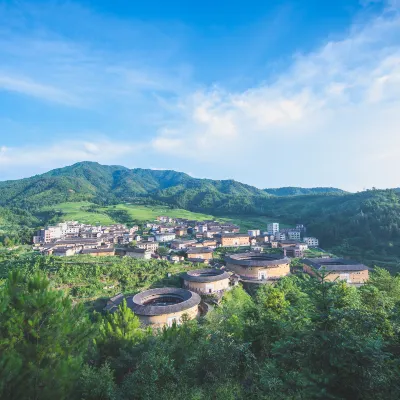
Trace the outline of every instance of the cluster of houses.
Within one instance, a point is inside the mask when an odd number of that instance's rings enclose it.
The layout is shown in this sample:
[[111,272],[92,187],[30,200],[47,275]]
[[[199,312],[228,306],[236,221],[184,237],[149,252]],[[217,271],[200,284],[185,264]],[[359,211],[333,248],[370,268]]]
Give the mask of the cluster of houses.
[[[77,254],[84,254],[95,256],[119,255],[142,259],[159,258],[166,258],[173,262],[187,261],[202,264],[201,269],[186,272],[181,276],[182,288],[162,288],[152,289],[126,298],[127,304],[139,317],[143,324],[158,327],[180,323],[187,318],[191,319],[205,314],[208,307],[204,296],[214,295],[219,296],[240,282],[245,286],[259,285],[271,283],[291,273],[291,258],[299,258],[304,272],[330,281],[341,280],[351,284],[360,285],[368,280],[369,268],[355,261],[329,257],[315,258],[304,258],[306,250],[310,247],[319,247],[318,238],[307,236],[305,227],[299,224],[294,228],[280,228],[279,223],[269,223],[265,232],[255,228],[242,234],[238,225],[211,220],[199,221],[161,216],[155,221],[129,228],[121,224],[105,226],[96,226],[70,221],[47,227],[39,231],[33,239],[34,246],[44,254],[60,256],[69,256]],[[231,252],[225,255],[223,262],[213,263],[215,250],[220,247],[232,248]],[[109,299],[105,311],[114,311],[125,297],[121,294]],[[204,268],[204,264],[212,264],[214,268]],[[160,250],[160,245],[164,250],[164,254]],[[244,249],[237,252],[238,247]]]
[[318,247],[318,239],[304,235],[307,229],[301,224],[292,229],[284,228],[280,230],[279,223],[269,223],[267,231],[263,232],[258,229],[253,229],[245,233],[240,233],[240,227],[234,224],[210,220],[199,221],[165,216],[159,216],[155,221],[146,223],[142,228],[136,225],[129,228],[121,224],[117,224],[105,226],[97,226],[79,223],[78,221],[68,221],[41,229],[33,238],[34,247],[46,255],[69,256],[77,254],[85,254],[93,256],[119,255],[143,259],[158,257],[158,251],[160,244],[170,249],[168,257],[172,262],[180,262],[186,257],[189,261],[207,263],[213,259],[213,252],[216,247],[249,247],[253,250],[260,252],[267,248],[283,248],[287,257],[303,257],[304,251],[311,247]]
[[[82,254],[93,256],[109,256],[113,255],[126,256],[140,259],[163,258],[173,262],[181,262],[185,260],[193,263],[214,264],[214,252],[217,247],[232,248],[243,247],[243,253],[228,255],[224,260],[227,268],[243,281],[255,281],[262,282],[277,279],[290,273],[290,258],[302,258],[305,273],[318,274],[317,270],[329,271],[329,279],[342,279],[350,283],[361,284],[368,278],[368,267],[354,261],[328,258],[304,258],[307,248],[319,246],[318,239],[307,235],[305,226],[300,224],[293,228],[281,228],[277,222],[268,224],[266,232],[255,228],[244,233],[240,233],[240,227],[234,224],[210,220],[199,221],[165,216],[159,216],[155,221],[146,223],[141,227],[136,225],[129,228],[122,224],[117,224],[106,226],[96,226],[70,221],[47,227],[39,231],[33,239],[34,246],[46,255],[67,256]],[[277,249],[276,254],[271,254],[270,249]],[[162,245],[164,252],[159,251]]]
[[141,238],[137,233],[139,226],[134,226],[128,229],[125,225],[119,224],[104,226],[97,226],[79,223],[78,221],[67,221],[39,230],[33,238],[34,248],[40,250],[44,255],[71,256],[77,254],[86,254],[94,256],[100,256],[115,255],[115,246],[127,244]]

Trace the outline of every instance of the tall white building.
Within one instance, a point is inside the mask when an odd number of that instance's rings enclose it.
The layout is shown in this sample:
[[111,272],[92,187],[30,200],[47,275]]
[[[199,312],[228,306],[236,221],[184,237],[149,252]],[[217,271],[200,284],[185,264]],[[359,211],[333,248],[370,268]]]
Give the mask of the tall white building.
[[274,236],[278,231],[279,233],[279,223],[273,222],[275,223],[272,223],[268,224],[267,229],[269,234],[273,234]]
[[59,239],[61,238],[62,234],[61,228],[57,226],[49,226],[45,229],[43,229],[39,231],[40,242],[48,243],[54,240]]

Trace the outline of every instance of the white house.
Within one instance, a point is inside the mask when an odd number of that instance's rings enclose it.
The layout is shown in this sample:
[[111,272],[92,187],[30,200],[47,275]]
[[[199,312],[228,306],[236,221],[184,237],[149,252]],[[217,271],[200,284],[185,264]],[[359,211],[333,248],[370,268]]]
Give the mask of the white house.
[[199,225],[198,227],[198,231],[199,233],[203,233],[207,232],[208,228],[207,225],[203,224],[205,225]]
[[253,230],[248,230],[248,235],[251,237],[255,237],[260,236],[260,230],[258,229],[251,229]]
[[308,245],[305,243],[298,243],[296,246],[299,250],[303,252],[304,251],[308,249]]
[[155,233],[154,236],[156,241],[161,242],[168,242],[174,240],[176,236],[175,233]]
[[319,240],[317,238],[313,237],[304,237],[304,242],[310,247],[318,247],[319,245]]
[[149,250],[137,248],[133,248],[131,249],[127,249],[125,253],[126,256],[138,259],[150,259],[151,257],[152,252]]
[[131,227],[129,231],[130,234],[133,234],[139,230],[139,226],[137,225],[135,225]]

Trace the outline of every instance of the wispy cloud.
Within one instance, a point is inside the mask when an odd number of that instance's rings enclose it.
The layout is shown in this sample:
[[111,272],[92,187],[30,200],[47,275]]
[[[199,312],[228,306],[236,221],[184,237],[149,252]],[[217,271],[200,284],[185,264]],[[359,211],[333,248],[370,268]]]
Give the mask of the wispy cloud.
[[[348,36],[339,41],[329,42],[315,52],[295,55],[291,67],[269,81],[242,92],[232,92],[216,87],[199,91],[181,100],[177,106],[181,113],[174,122],[162,128],[153,142],[154,149],[163,153],[205,160],[216,166],[224,164],[238,177],[245,179],[246,173],[239,171],[243,162],[260,168],[263,160],[268,163],[268,171],[277,171],[282,163],[294,164],[292,174],[273,183],[280,185],[307,182],[307,171],[313,174],[313,181],[317,184],[345,185],[348,189],[359,189],[377,184],[391,186],[399,185],[399,179],[393,171],[397,168],[395,159],[385,155],[386,149],[400,146],[400,65],[400,16],[396,13],[377,18],[361,28],[359,24],[350,30]],[[385,163],[375,164],[373,159],[385,157]],[[303,167],[299,168],[300,159]]]
[[[31,145],[19,147],[12,147],[0,146],[0,180],[7,170],[8,177],[19,178],[29,175],[28,171],[33,169],[37,172],[45,172],[50,168],[54,168],[85,160],[96,161],[106,163],[117,163],[123,157],[133,157],[145,148],[145,144],[136,143],[130,142],[112,141],[104,139],[89,141],[66,141],[45,145]],[[12,175],[8,171],[13,171]]]
[[[185,88],[183,81],[187,72],[178,65],[169,62],[174,45],[167,36],[153,27],[140,21],[127,22],[101,16],[73,2],[58,3],[56,7],[38,7],[26,2],[21,2],[17,8],[0,6],[0,21],[5,21],[0,28],[0,52],[2,56],[2,64],[0,72],[0,89],[70,106],[77,106],[99,110],[103,105],[126,105],[129,101],[131,105],[150,104],[157,104],[154,93],[173,94]],[[80,39],[73,39],[74,34]],[[73,34],[70,27],[74,25]]]
[[[400,186],[396,174],[400,134],[400,17],[394,0],[387,2],[383,15],[368,21],[358,19],[340,40],[330,41],[311,52],[294,54],[288,67],[272,77],[266,73],[263,81],[244,90],[234,90],[220,82],[208,86],[194,79],[196,67],[186,62],[180,52],[179,35],[167,35],[173,27],[162,29],[137,21],[126,21],[100,16],[70,2],[63,2],[55,15],[49,9],[25,6],[23,13],[16,15],[0,9],[0,19],[8,22],[0,27],[0,52],[2,56],[0,75],[0,95],[7,91],[54,103],[64,110],[64,106],[85,108],[65,116],[60,128],[40,123],[36,125],[20,120],[11,127],[17,135],[25,126],[27,134],[46,128],[50,138],[55,130],[58,138],[80,137],[68,133],[70,118],[95,131],[99,125],[103,135],[92,134],[89,140],[64,140],[55,144],[50,140],[39,145],[9,145],[10,141],[0,142],[0,177],[18,177],[83,160],[141,166],[152,165],[155,159],[159,167],[176,165],[181,169],[203,176],[229,176],[261,187],[293,185],[339,186],[351,190],[374,186]],[[71,35],[62,34],[62,27],[69,29],[76,26]],[[29,25],[33,15],[37,23],[34,30]],[[8,114],[0,111],[0,118],[9,118]],[[366,1],[364,6],[369,7],[373,1]]]
[[42,84],[23,77],[17,77],[9,75],[0,71],[0,90],[5,90],[19,93],[48,101],[59,103],[67,105],[76,106],[80,104],[79,99],[73,95],[54,87]]

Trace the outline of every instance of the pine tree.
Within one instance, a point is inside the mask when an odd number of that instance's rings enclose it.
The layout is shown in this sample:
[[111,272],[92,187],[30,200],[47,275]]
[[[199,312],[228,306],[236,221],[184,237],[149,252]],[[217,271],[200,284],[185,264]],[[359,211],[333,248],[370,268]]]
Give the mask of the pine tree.
[[73,306],[71,300],[59,291],[51,290],[49,281],[46,277],[38,273],[26,280],[19,271],[13,271],[9,276],[7,283],[0,291],[0,398],[11,399],[67,399],[73,390],[92,332],[85,310],[80,306]]

